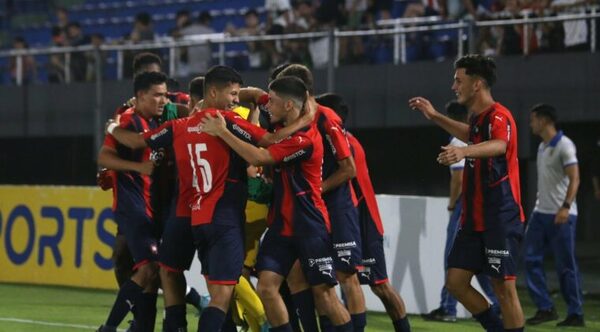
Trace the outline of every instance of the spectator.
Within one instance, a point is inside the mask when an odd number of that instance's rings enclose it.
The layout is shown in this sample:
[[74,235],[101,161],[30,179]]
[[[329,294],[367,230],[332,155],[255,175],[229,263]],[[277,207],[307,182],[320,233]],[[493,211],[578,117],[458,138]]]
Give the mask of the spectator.
[[[187,10],[181,10],[176,13],[175,22],[175,27],[168,33],[173,39],[178,40],[183,37],[182,30],[188,27],[192,24],[191,13]],[[180,47],[175,49],[176,54],[175,56],[177,60],[176,63],[176,72],[173,76],[180,77],[187,76],[189,71],[187,67],[188,59],[188,52],[187,48],[182,48]]]
[[[26,55],[21,57],[22,59],[22,83],[23,85],[34,83],[37,79],[37,64],[35,58],[31,55]],[[11,57],[9,61],[9,68],[11,81],[14,83],[17,83],[18,72],[17,63],[17,57]],[[15,50],[25,50],[29,48],[28,44],[23,37],[19,36],[14,38],[12,48]]]
[[55,12],[55,25],[60,28],[66,31],[67,26],[69,22],[69,18],[68,11],[63,7],[58,7]]
[[[241,28],[237,29],[232,25],[228,25],[225,31],[234,36],[251,36],[262,35],[266,32],[263,24],[261,24],[258,12],[253,9],[249,9],[244,16],[245,26]],[[265,69],[268,65],[268,54],[264,46],[264,42],[247,42],[248,52],[248,67],[254,69]]]
[[[587,44],[588,36],[588,28],[586,20],[578,20],[576,21],[563,21],[564,37],[564,45],[567,50],[574,51],[585,50],[589,49],[589,45]],[[550,7],[557,12],[559,16],[562,14],[572,14],[585,13],[586,4],[591,1],[586,0],[553,0]]]
[[[70,60],[70,72],[72,80],[78,82],[86,80],[87,66],[87,61],[86,56],[84,52],[72,52]],[[90,43],[89,37],[84,36],[82,30],[81,25],[77,22],[71,22],[67,25],[66,34],[69,46],[75,47],[85,45]]]
[[[178,73],[183,76],[187,76],[191,74],[195,75],[199,75],[206,73],[212,62],[212,51],[208,42],[204,42],[203,44],[197,46],[189,47],[187,51],[188,53],[188,58],[187,69],[184,71],[179,70]],[[196,23],[181,30],[181,34],[187,39],[193,39],[193,36],[216,33],[215,31],[211,26],[212,18],[209,12],[205,11],[200,13]],[[185,65],[181,68],[184,69]]]
[[154,29],[152,19],[150,15],[145,12],[141,12],[136,15],[133,29],[130,35],[130,40],[135,43],[149,41],[154,41]]
[[[89,52],[86,54],[87,60],[87,66],[86,81],[94,81],[96,78],[96,56],[95,52]],[[99,33],[91,34],[90,40],[92,45],[98,48],[104,44],[105,39],[103,35]],[[101,51],[100,54],[100,60],[101,65],[100,67],[101,71],[100,73],[102,77],[103,69],[106,62],[106,53]]]
[[[65,82],[65,58],[64,54],[49,54],[48,73],[48,81],[51,83],[61,83]],[[52,27],[52,41],[51,46],[56,47],[63,47],[68,45],[65,30],[58,26]]]

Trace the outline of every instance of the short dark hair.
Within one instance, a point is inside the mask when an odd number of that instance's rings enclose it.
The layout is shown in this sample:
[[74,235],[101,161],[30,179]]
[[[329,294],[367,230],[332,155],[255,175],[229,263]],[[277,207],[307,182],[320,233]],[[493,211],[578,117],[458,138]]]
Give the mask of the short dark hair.
[[315,97],[318,104],[328,107],[335,111],[342,120],[344,122],[345,122],[349,113],[349,109],[343,98],[339,95],[334,93],[325,93]]
[[166,84],[168,79],[167,75],[161,72],[142,72],[134,77],[134,95],[137,95],[137,92],[141,91],[145,91],[149,89],[154,85]]
[[238,72],[234,69],[230,67],[221,65],[217,65],[210,68],[204,77],[204,89],[205,95],[209,87],[215,86],[219,89],[222,89],[230,84],[237,83],[241,85],[243,84],[242,78]]
[[162,61],[160,57],[156,54],[149,52],[143,52],[136,55],[133,60],[133,72],[138,73],[145,70],[144,68],[152,64],[157,64],[159,67],[162,66]]
[[198,76],[191,80],[189,84],[189,92],[190,96],[192,96],[197,99],[203,99],[204,97],[204,82],[205,80],[203,76]]
[[280,77],[276,79],[269,84],[269,89],[274,92],[283,97],[291,98],[301,103],[300,108],[306,101],[306,95],[307,89],[304,83],[298,78],[290,76],[285,77]]
[[466,107],[455,100],[452,100],[445,105],[445,108],[448,115],[451,119],[459,121],[464,122],[467,120],[468,116],[468,111]]
[[285,63],[281,64],[272,69],[272,70],[269,77],[269,82],[270,82],[276,79],[279,74],[284,70],[292,64],[289,63]]
[[551,123],[556,124],[558,120],[557,113],[556,109],[552,106],[547,104],[542,103],[534,105],[531,109],[531,113],[535,114],[536,117],[544,118],[550,121]]
[[202,11],[198,16],[197,21],[198,23],[203,24],[210,24],[212,21],[212,16],[209,11]]
[[281,71],[281,73],[277,76],[280,77],[289,76],[293,76],[298,78],[303,81],[310,95],[313,95],[314,92],[313,83],[314,82],[312,73],[306,66],[299,64],[291,64]]
[[248,10],[244,15],[244,17],[251,16],[249,15],[253,15],[257,17],[259,16],[259,15],[256,9],[255,9],[252,8]]
[[457,60],[454,65],[455,69],[461,68],[465,69],[467,75],[473,76],[477,76],[484,80],[487,86],[491,88],[496,80],[496,65],[494,61],[489,57],[484,56],[477,54],[470,54],[462,57]]
[[152,18],[150,14],[146,12],[141,12],[135,15],[135,22],[138,22],[144,25],[145,26],[147,26],[152,23]]

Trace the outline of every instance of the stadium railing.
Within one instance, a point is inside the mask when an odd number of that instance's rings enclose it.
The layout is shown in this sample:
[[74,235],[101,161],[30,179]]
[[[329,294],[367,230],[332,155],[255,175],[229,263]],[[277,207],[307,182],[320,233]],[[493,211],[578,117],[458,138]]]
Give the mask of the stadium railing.
[[498,27],[514,25],[523,25],[524,44],[522,50],[524,55],[530,55],[530,36],[533,24],[585,20],[589,20],[590,46],[590,52],[595,53],[596,49],[597,32],[596,19],[600,18],[597,7],[591,7],[589,13],[573,14],[561,14],[557,16],[545,17],[530,17],[484,21],[461,20],[457,22],[446,23],[442,21],[440,17],[406,18],[378,21],[380,28],[368,30],[341,31],[336,29],[327,31],[291,34],[246,36],[231,36],[221,33],[198,35],[186,40],[174,40],[170,38],[164,38],[148,43],[92,46],[35,48],[31,49],[0,51],[0,58],[15,57],[16,61],[16,73],[15,82],[18,86],[23,84],[23,57],[30,55],[64,54],[64,76],[67,83],[71,81],[70,64],[72,52],[92,52],[96,62],[96,81],[102,81],[101,57],[103,52],[109,51],[116,52],[117,79],[123,79],[124,51],[167,49],[169,54],[169,73],[174,73],[176,66],[176,50],[179,48],[209,44],[216,45],[217,50],[212,56],[217,59],[219,64],[225,64],[226,56],[225,44],[232,43],[278,41],[301,39],[313,39],[328,38],[327,57],[328,80],[327,84],[329,91],[333,91],[333,70],[338,64],[339,39],[347,37],[383,36],[393,36],[393,63],[397,65],[407,63],[407,35],[411,33],[456,30],[457,56],[462,56],[465,52],[465,43],[470,54],[476,51],[476,29],[484,27]]

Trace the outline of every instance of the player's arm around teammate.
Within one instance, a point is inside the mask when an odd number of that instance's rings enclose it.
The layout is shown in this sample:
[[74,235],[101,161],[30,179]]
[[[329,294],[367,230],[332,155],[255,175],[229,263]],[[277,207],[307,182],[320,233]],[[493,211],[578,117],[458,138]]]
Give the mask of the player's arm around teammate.
[[[317,307],[329,317],[338,330],[347,331],[351,328],[350,316],[339,301],[331,284],[336,282],[333,277],[329,244],[320,242],[320,252],[307,252],[303,254],[320,258],[318,262],[312,258],[302,256],[302,252],[309,249],[302,246],[293,235],[282,235],[276,230],[270,228],[261,247],[258,266],[259,274],[258,292],[264,304],[271,325],[278,331],[290,331],[288,314],[279,292],[279,288],[298,256],[305,271],[310,274],[308,278],[313,290]],[[296,134],[281,142],[273,145],[266,150],[262,150],[240,140],[227,130],[222,115],[215,118],[205,118],[203,128],[204,132],[216,135],[222,139],[235,151],[248,162],[258,166],[292,163],[310,158],[312,171],[320,169],[320,155],[312,155],[314,148],[322,153],[322,146],[317,148],[313,146],[313,138],[302,134]],[[271,113],[271,122],[280,122],[285,126],[298,118],[301,111],[306,89],[300,80],[293,78],[285,78],[273,82],[270,86],[271,90],[268,108]],[[320,207],[324,208],[319,194],[311,187],[311,191],[303,191],[294,195],[303,201],[305,197],[317,198],[321,202]],[[308,223],[306,216],[299,216],[304,212],[299,208],[291,222],[297,222],[299,227],[312,227],[308,225],[300,225],[301,222]],[[286,181],[295,181],[290,178],[300,176],[301,169],[299,164]],[[289,248],[297,246],[301,252],[290,252]],[[325,228],[325,224],[317,223],[317,229]],[[276,206],[273,210],[280,210],[288,207]],[[317,173],[316,179],[320,182],[320,177]],[[268,267],[267,262],[274,265]],[[289,252],[289,256],[282,253]],[[269,248],[264,247],[268,243]]]

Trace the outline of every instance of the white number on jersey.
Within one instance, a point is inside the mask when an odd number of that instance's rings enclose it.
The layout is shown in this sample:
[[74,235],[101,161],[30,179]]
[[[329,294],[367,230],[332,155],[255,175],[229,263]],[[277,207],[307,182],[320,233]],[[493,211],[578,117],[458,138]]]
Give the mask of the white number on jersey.
[[211,168],[209,162],[201,157],[201,152],[207,151],[207,147],[205,143],[201,143],[197,144],[187,144],[192,169],[193,173],[193,179],[192,183],[197,192],[201,192],[198,180],[197,172],[200,171],[203,182],[202,192],[205,193],[209,192],[212,188],[212,175]]

